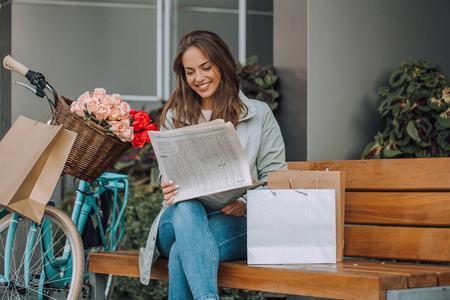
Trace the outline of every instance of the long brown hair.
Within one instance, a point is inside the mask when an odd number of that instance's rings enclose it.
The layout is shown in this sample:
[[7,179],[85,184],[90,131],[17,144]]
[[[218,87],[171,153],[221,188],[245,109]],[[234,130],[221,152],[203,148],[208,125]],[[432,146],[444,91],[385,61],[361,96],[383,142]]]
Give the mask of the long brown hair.
[[166,116],[169,109],[172,109],[174,126],[177,128],[183,127],[187,122],[191,125],[198,124],[203,115],[201,112],[201,98],[188,84],[182,60],[184,53],[191,47],[196,47],[201,50],[211,63],[217,67],[220,72],[221,81],[217,89],[214,94],[214,105],[211,120],[216,119],[222,119],[227,122],[228,120],[235,125],[239,122],[240,115],[243,110],[247,113],[247,107],[239,97],[239,81],[236,72],[236,65],[232,54],[226,43],[216,34],[208,31],[196,30],[188,33],[180,39],[177,53],[174,59],[173,69],[177,77],[177,82],[176,87],[162,113],[160,124],[165,127]]

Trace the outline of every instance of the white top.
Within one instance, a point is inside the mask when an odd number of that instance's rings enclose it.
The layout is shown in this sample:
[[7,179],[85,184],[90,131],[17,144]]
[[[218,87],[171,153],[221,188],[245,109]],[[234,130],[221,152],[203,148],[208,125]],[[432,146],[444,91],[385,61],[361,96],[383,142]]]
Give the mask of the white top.
[[204,117],[205,117],[206,121],[210,121],[210,118],[211,120],[213,110],[201,110]]

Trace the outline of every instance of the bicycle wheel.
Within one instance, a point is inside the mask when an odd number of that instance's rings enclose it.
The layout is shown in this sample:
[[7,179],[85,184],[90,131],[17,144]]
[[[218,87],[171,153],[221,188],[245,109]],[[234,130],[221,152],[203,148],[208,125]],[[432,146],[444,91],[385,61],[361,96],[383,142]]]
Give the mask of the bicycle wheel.
[[[41,224],[37,224],[29,220],[10,213],[0,220],[0,275],[0,299],[78,299],[82,287],[84,271],[84,252],[80,236],[75,226],[69,217],[61,211],[51,206],[47,206]],[[8,234],[12,239],[7,243]],[[14,229],[16,223],[18,228]]]

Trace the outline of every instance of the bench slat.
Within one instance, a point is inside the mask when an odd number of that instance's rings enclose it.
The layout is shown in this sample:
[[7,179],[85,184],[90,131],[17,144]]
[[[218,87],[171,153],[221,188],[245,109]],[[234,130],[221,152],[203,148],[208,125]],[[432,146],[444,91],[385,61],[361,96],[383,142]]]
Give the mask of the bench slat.
[[[349,270],[339,270],[334,267],[319,268],[315,266],[299,266],[295,265],[271,266],[248,266],[245,261],[221,263],[219,268],[218,285],[225,287],[259,290],[263,291],[322,297],[336,297],[348,299],[384,299],[385,289],[402,289],[408,287],[408,278],[407,274],[375,272],[360,272]],[[104,274],[115,274],[120,276],[139,277],[138,266],[138,251],[126,251],[122,252],[90,253],[89,272]],[[168,280],[167,259],[159,258],[152,269],[152,279]]]
[[344,272],[331,268],[317,269],[301,268],[291,265],[255,267],[247,266],[246,262],[229,262],[221,263],[219,269],[218,284],[222,286],[236,288],[257,290],[270,292],[317,297],[345,299],[385,299],[385,291],[388,289],[395,289],[394,286],[403,289],[407,287],[407,277],[402,275],[376,274],[366,274],[346,271]]
[[421,228],[370,226],[345,225],[344,232],[344,256],[351,257],[394,259],[420,261],[445,262],[450,262],[450,229],[446,228]]
[[429,226],[443,226],[450,227],[450,194],[441,192],[415,193],[416,192],[388,193],[375,192],[371,193],[363,192],[347,192],[345,201],[345,223],[358,224],[398,225]]
[[367,274],[372,274],[379,275],[383,274],[402,275],[407,277],[408,288],[429,287],[438,286],[438,275],[433,272],[429,272],[422,270],[418,270],[412,271],[399,268],[393,268],[385,267],[382,265],[368,265],[361,263],[362,264],[355,263],[351,263],[347,261],[337,263],[336,265],[322,265],[324,264],[307,265],[308,268],[315,269],[329,268],[331,267],[336,268],[339,272],[343,273],[348,272]]
[[89,263],[88,267],[89,272],[93,273],[108,274],[112,274],[120,276],[133,277],[140,277],[139,268],[139,251],[135,251],[130,251],[104,252],[93,252],[89,254]]
[[369,190],[396,191],[421,190],[423,191],[450,190],[450,159],[446,158],[427,158],[423,159],[415,158],[413,159],[391,159],[369,160],[317,161],[310,161],[288,162],[288,168],[294,170],[324,170],[327,168],[331,171],[346,171],[346,190]]
[[428,272],[436,274],[438,280],[437,285],[444,286],[450,285],[450,266],[446,265],[416,264],[418,263],[399,263],[391,262],[377,261],[354,259],[345,259],[343,263],[350,264],[356,264],[360,266],[373,266],[378,267],[381,265],[383,270],[393,270],[397,271],[401,270],[413,273],[420,272]]

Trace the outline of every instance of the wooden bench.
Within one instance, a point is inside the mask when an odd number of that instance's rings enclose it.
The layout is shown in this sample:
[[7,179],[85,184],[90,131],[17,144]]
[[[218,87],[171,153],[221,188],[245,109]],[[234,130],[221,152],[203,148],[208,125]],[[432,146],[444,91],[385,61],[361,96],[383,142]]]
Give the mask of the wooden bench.
[[[344,261],[336,264],[257,266],[247,266],[246,261],[226,262],[219,264],[218,286],[288,294],[340,299],[449,299],[450,289],[450,208],[450,158],[431,158],[426,159],[359,160],[347,161],[289,162],[289,169],[320,170],[338,170],[346,172],[345,234]],[[139,277],[138,251],[122,251],[114,253],[91,253],[89,259],[89,272],[125,276]],[[152,279],[168,280],[167,260],[160,258],[152,270]]]

